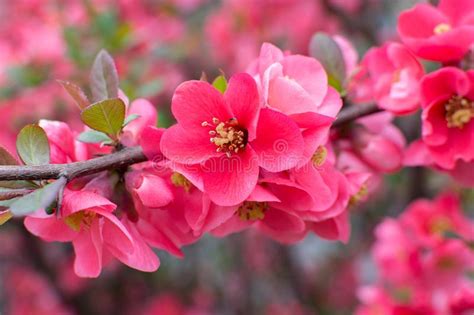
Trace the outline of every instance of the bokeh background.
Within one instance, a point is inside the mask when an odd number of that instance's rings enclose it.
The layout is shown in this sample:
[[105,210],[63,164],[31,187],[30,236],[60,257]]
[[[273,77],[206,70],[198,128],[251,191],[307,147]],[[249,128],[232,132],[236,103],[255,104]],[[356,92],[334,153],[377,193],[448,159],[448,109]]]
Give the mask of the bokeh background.
[[[69,122],[73,127],[80,128],[79,111],[55,79],[74,82],[85,87],[93,60],[99,49],[106,48],[116,61],[123,91],[132,99],[139,97],[148,98],[159,110],[159,126],[166,127],[172,123],[169,110],[173,90],[182,81],[200,78],[203,72],[211,79],[223,71],[227,76],[244,70],[257,55],[263,42],[269,42],[295,53],[307,54],[310,37],[317,31],[345,35],[355,46],[361,55],[370,47],[396,38],[396,20],[399,12],[417,2],[412,0],[119,0],[0,0],[0,143],[13,151],[16,134],[22,126],[42,118]],[[370,255],[374,228],[385,216],[396,216],[416,197],[429,197],[452,184],[448,179],[425,169],[404,169],[386,177],[379,191],[367,201],[352,208],[352,238],[348,245],[325,241],[309,235],[302,243],[292,246],[282,246],[251,231],[223,239],[206,237],[198,243],[184,249],[185,258],[180,260],[160,252],[161,268],[154,274],[145,274],[118,264],[106,268],[99,279],[91,280],[77,278],[73,271],[73,253],[70,245],[44,243],[28,234],[19,220],[0,227],[0,314],[151,314],[168,315],[241,314],[296,315],[317,314],[337,315],[352,314],[358,303],[356,295],[358,286],[376,281],[377,272]],[[414,116],[397,122],[409,140],[419,136],[418,118]],[[460,190],[467,208],[472,207],[474,199],[472,192]]]

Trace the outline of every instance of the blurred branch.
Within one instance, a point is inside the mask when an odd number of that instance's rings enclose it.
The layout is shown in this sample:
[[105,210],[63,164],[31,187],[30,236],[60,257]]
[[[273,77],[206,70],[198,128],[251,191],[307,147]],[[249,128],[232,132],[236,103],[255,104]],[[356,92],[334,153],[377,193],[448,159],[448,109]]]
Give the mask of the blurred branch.
[[333,127],[338,128],[359,118],[383,111],[375,104],[366,104],[364,105],[352,105],[345,109],[341,111],[336,120],[333,124]]

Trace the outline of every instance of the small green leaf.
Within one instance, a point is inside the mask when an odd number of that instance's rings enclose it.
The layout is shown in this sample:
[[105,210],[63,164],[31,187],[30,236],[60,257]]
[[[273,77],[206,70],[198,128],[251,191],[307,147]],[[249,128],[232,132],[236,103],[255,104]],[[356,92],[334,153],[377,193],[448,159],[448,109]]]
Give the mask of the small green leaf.
[[116,98],[114,99],[109,99],[90,105],[82,111],[81,116],[82,121],[88,126],[93,129],[104,133],[114,138],[118,135],[122,128],[125,118],[126,107],[124,103],[121,99]]
[[57,199],[59,194],[63,189],[67,183],[67,179],[63,177],[52,183],[45,186],[27,195],[13,199],[14,200],[9,206],[11,213],[15,216],[23,216],[36,211],[40,209],[46,209],[52,205]]
[[90,102],[85,94],[80,87],[70,82],[60,80],[56,80],[66,91],[74,100],[77,105],[81,110],[90,105]]
[[79,135],[77,139],[82,142],[85,143],[97,143],[108,142],[112,141],[109,136],[108,136],[102,132],[97,131],[93,130],[89,130],[84,132]]
[[49,164],[50,160],[50,151],[49,142],[47,136],[45,132],[40,126],[36,125],[26,125],[20,132],[17,138],[16,145],[18,154],[23,162],[27,165],[45,165]]
[[343,54],[337,42],[330,36],[324,33],[316,33],[312,38],[310,42],[310,48],[309,46],[310,55],[318,60],[322,64],[326,71],[330,80],[329,84],[335,88],[340,92],[342,92],[346,77],[346,66]]
[[213,81],[212,85],[218,90],[222,93],[224,93],[227,89],[227,82],[226,78],[222,75],[220,75]]
[[94,102],[97,102],[112,98],[118,98],[119,82],[118,75],[116,67],[113,59],[107,51],[101,50],[97,56],[93,64],[91,73],[90,78],[90,84]]
[[140,118],[141,116],[137,114],[132,114],[128,116],[125,120],[123,126],[124,127],[126,126],[133,121]]

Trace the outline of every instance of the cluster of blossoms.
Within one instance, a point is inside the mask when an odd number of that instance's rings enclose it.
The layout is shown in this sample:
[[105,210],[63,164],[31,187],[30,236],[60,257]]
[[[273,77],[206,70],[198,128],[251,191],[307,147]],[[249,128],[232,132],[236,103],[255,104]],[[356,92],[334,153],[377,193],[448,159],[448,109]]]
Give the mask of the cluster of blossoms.
[[[357,181],[351,184],[348,177],[336,168],[335,155],[328,144],[330,127],[342,105],[338,92],[328,85],[326,71],[316,59],[300,55],[287,55],[271,44],[264,44],[259,58],[249,68],[247,73],[235,74],[221,91],[205,81],[187,81],[176,88],[171,109],[178,123],[168,129],[156,129],[157,112],[147,100],[139,99],[130,103],[122,93],[120,97],[127,108],[127,115],[137,118],[124,127],[118,139],[125,146],[140,145],[149,160],[122,172],[106,172],[73,180],[65,187],[60,210],[50,215],[41,209],[25,219],[25,226],[32,233],[48,241],[72,242],[76,256],[74,267],[78,276],[97,277],[104,265],[113,257],[134,268],[145,271],[155,271],[160,262],[149,246],[167,251],[176,256],[182,256],[181,247],[194,242],[207,232],[220,237],[252,227],[280,242],[293,243],[302,239],[311,231],[327,239],[348,241],[349,227],[347,209],[351,195],[357,193],[361,187]],[[110,148],[78,141],[66,123],[41,120],[39,125],[46,133],[50,147],[50,162],[56,164],[86,160],[98,154],[110,153]]]
[[[208,21],[211,41],[217,46],[240,26],[245,36],[236,36],[236,45],[248,46],[250,53],[234,58],[235,49],[213,51],[223,59],[235,59],[230,67],[240,69],[228,81],[222,75],[210,84],[205,78],[183,82],[174,91],[170,108],[177,123],[166,129],[158,127],[158,114],[151,102],[142,98],[131,101],[118,87],[117,71],[109,56],[99,54],[91,79],[94,102],[90,102],[80,88],[69,83],[63,85],[81,107],[81,119],[88,126],[79,134],[70,124],[49,120],[42,120],[24,132],[17,142],[18,156],[26,165],[69,164],[139,148],[145,157],[135,164],[71,178],[62,173],[58,181],[21,181],[21,192],[1,181],[0,223],[15,215],[25,215],[24,224],[28,231],[46,241],[71,242],[75,252],[74,271],[80,277],[98,277],[104,266],[117,261],[141,271],[154,272],[161,263],[153,249],[163,250],[178,258],[183,256],[182,247],[199,241],[206,233],[220,238],[249,228],[283,244],[297,243],[311,233],[328,240],[348,241],[350,236],[349,208],[380,188],[383,175],[400,170],[402,166],[425,165],[450,174],[461,185],[474,187],[474,72],[472,68],[474,45],[474,2],[470,0],[441,0],[438,7],[422,3],[402,13],[399,19],[400,42],[391,42],[371,49],[359,62],[357,52],[345,38],[339,36],[313,37],[309,57],[284,51],[269,43],[262,44],[259,54],[252,52],[255,42],[248,42],[246,27],[258,24],[267,6],[252,6],[252,1],[229,1],[222,7],[224,13]],[[474,288],[472,283],[474,224],[462,215],[458,199],[450,195],[442,195],[434,201],[416,201],[397,219],[387,219],[377,228],[374,255],[381,274],[379,283],[359,291],[362,304],[357,314],[378,314],[463,315],[474,307]],[[406,148],[406,139],[394,122],[394,118],[415,113],[421,112],[421,137]],[[137,23],[137,39],[155,38],[152,30],[159,27],[148,18],[149,11],[128,11],[131,20]],[[373,112],[333,128],[342,107],[361,108],[365,102],[378,105]],[[299,21],[294,27],[302,30],[291,46],[301,48],[311,34],[313,15]],[[290,1],[280,0],[274,8],[272,34],[287,34],[281,27],[279,17]],[[182,35],[180,26],[167,19],[171,36],[155,40],[171,45]],[[314,2],[301,1],[301,6],[292,6],[295,16],[313,9]],[[19,164],[5,149],[0,148],[0,164]],[[200,1],[169,1],[184,11],[199,5]],[[188,312],[179,303],[165,297],[171,308],[179,314]],[[243,12],[234,26],[226,16],[226,10]],[[139,42],[135,49],[148,55],[155,47]],[[429,74],[420,59],[438,62]],[[46,192],[61,185],[54,202]],[[118,58],[119,71],[126,69],[129,60]],[[321,57],[319,44],[331,52]],[[131,1],[122,1],[125,8],[134,7]],[[31,204],[39,200],[41,206],[31,210]],[[296,305],[290,313],[304,312]],[[63,307],[52,297],[55,307]],[[23,140],[29,132],[35,136]],[[257,34],[251,39],[261,42]],[[41,147],[42,132],[46,139]]]
[[454,195],[445,192],[434,200],[419,199],[412,203],[398,219],[386,219],[376,228],[376,241],[372,251],[379,273],[378,284],[360,288],[359,295],[362,303],[356,314],[360,315],[379,314],[408,314],[433,315],[450,314],[454,315],[471,314],[474,307],[474,283],[471,278],[474,271],[474,253],[472,249],[474,237],[474,222],[463,215],[458,198]]

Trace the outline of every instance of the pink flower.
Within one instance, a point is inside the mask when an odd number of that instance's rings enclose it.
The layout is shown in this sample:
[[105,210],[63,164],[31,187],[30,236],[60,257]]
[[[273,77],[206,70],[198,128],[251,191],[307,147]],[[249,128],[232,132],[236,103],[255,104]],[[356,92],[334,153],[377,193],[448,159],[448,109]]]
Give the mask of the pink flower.
[[88,159],[87,145],[80,142],[75,139],[76,136],[67,124],[62,122],[56,121],[40,120],[39,125],[41,127],[45,130],[49,141],[50,149],[50,155],[51,163],[56,164],[61,164],[74,162]]
[[443,62],[458,61],[467,53],[474,41],[474,3],[470,0],[441,0],[437,8],[431,5],[422,3],[400,14],[398,22],[398,29],[400,36],[404,43],[420,57],[425,59]]
[[449,232],[457,234],[466,240],[474,240],[474,223],[463,216],[459,198],[456,196],[445,192],[433,201],[425,200],[421,199],[414,202],[407,208],[401,217],[403,224],[413,232],[412,236],[416,238],[418,242],[428,245],[436,244],[445,240],[446,236],[445,234]]
[[373,48],[368,51],[361,63],[359,71],[352,77],[352,81],[349,88],[355,102],[369,102],[373,101],[377,102],[378,106],[393,113],[398,115],[411,113],[417,110],[419,105],[419,84],[424,72],[423,68],[414,55],[404,46],[400,44],[392,42],[384,45],[378,48]]
[[261,91],[261,106],[270,108],[288,115],[302,129],[301,133],[305,142],[304,158],[300,161],[299,166],[306,164],[318,147],[326,143],[331,124],[342,106],[342,101],[337,91],[328,85],[327,75],[321,64],[313,58],[300,55],[286,55],[278,48],[268,43],[263,43],[259,58],[249,67],[248,72],[254,76]]
[[[264,234],[282,243],[293,243],[302,239],[306,234],[306,227],[304,221],[299,217],[291,212],[279,209],[278,205],[280,201],[272,192],[258,185],[246,201],[236,206],[230,207],[222,207],[220,213],[227,213],[228,220],[212,231],[213,236],[222,237],[232,233],[238,232],[250,227],[254,227]],[[294,192],[298,192],[296,187],[287,186],[275,189],[293,190]],[[287,195],[287,198],[291,198],[296,201],[299,194],[296,193],[293,196]],[[300,194],[306,194],[302,190]]]
[[465,72],[459,69],[451,67],[447,67],[430,74],[425,77],[421,83],[422,103],[423,110],[422,117],[422,138],[430,157],[437,166],[446,169],[453,169],[458,161],[470,162],[474,160],[474,150],[471,149],[474,145],[474,71]]
[[221,205],[234,205],[246,199],[255,187],[260,167],[274,172],[288,169],[297,164],[303,154],[304,143],[297,124],[282,113],[269,109],[260,109],[258,91],[254,80],[248,74],[239,74],[233,76],[224,95],[204,81],[188,81],[178,87],[173,97],[172,110],[178,123],[164,132],[161,141],[161,152],[173,162],[187,165],[200,164],[204,188],[214,202]]
[[100,274],[102,267],[105,262],[103,257],[111,254],[129,266],[146,271],[156,270],[158,266],[158,259],[153,260],[141,261],[141,248],[138,235],[133,231],[128,230],[113,213],[116,206],[104,197],[88,191],[73,191],[66,189],[64,193],[63,205],[61,209],[61,218],[56,215],[36,214],[25,218],[25,226],[33,234],[47,241],[72,242],[76,256],[74,266],[75,273],[82,277],[96,277]]

